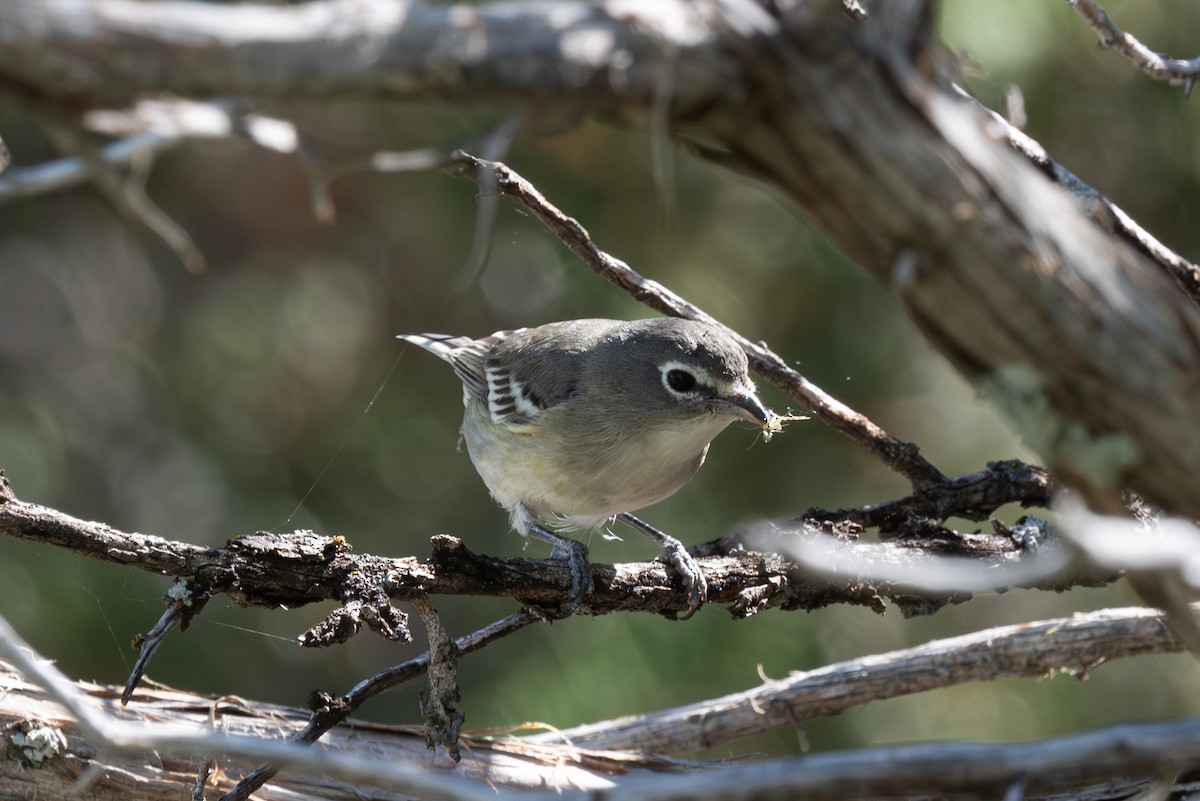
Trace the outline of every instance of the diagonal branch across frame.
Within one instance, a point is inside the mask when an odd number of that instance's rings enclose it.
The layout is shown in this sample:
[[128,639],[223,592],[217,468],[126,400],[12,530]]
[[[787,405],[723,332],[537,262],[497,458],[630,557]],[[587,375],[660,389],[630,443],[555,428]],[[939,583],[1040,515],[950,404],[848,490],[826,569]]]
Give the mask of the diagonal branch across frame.
[[921,455],[916,445],[893,437],[866,417],[842,403],[793,369],[764,343],[751,341],[721,323],[698,307],[664,286],[641,275],[624,262],[600,249],[582,225],[552,204],[529,182],[503,163],[485,160],[460,150],[453,154],[452,161],[460,165],[460,172],[473,180],[482,188],[494,187],[495,191],[514,198],[528,209],[591,269],[631,294],[636,300],[664,314],[709,322],[722,327],[741,344],[757,372],[799,402],[803,403],[824,423],[853,439],[883,460],[888,467],[908,479],[916,491],[943,485],[948,479]]

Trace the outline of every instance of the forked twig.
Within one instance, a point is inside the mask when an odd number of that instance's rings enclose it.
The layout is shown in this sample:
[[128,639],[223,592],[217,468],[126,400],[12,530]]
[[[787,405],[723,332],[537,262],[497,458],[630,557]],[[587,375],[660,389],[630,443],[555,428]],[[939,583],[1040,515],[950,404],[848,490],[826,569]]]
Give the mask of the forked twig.
[[[417,657],[379,672],[360,682],[340,698],[323,697],[324,706],[315,710],[313,717],[307,725],[288,740],[299,743],[311,744],[328,731],[345,720],[366,701],[393,687],[423,675],[430,665],[430,653],[427,651]],[[476,631],[453,640],[453,647],[459,657],[474,652],[539,620],[533,613],[523,610],[491,623]],[[219,801],[245,801],[254,792],[278,773],[280,767],[270,764],[264,764],[242,778],[233,789],[222,797]]]

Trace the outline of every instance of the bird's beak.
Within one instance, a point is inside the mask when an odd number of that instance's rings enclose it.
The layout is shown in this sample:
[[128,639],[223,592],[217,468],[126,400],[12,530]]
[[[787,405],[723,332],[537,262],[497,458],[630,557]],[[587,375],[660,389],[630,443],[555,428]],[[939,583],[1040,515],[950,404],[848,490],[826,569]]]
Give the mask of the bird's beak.
[[720,405],[733,415],[767,429],[771,421],[776,417],[773,412],[767,409],[752,391],[736,390],[727,396],[719,398]]

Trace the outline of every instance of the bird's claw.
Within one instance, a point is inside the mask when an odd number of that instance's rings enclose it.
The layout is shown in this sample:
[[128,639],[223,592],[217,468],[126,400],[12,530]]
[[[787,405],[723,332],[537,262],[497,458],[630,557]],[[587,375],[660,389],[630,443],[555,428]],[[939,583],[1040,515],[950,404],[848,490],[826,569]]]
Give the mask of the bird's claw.
[[563,619],[571,616],[583,605],[593,592],[593,577],[587,545],[577,540],[559,535],[535,524],[529,527],[528,534],[551,544],[550,560],[566,560],[570,576],[570,584],[567,600],[558,608],[550,608],[539,606],[528,606],[530,611],[548,621]]
[[678,620],[687,620],[707,601],[708,595],[707,581],[697,562],[686,549],[680,541],[665,534],[661,542],[662,548],[658,559],[673,567],[682,579],[687,592],[688,604],[687,611],[677,616]]
[[706,579],[698,564],[679,540],[669,535],[630,513],[622,513],[616,518],[653,539],[660,545],[659,560],[671,566],[681,577],[687,592],[688,602],[687,610],[681,615],[676,616],[680,620],[689,619],[708,599],[708,589]]
[[591,595],[594,587],[592,571],[587,546],[582,542],[564,537],[552,547],[551,559],[565,559],[569,569],[571,581],[568,598],[565,603],[556,610],[550,619],[561,619],[569,617],[575,613]]

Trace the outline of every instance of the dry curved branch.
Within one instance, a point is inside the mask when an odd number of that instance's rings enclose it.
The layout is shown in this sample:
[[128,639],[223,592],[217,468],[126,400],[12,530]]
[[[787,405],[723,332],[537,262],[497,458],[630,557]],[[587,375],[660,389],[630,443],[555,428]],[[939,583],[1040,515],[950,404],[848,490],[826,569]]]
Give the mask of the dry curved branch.
[[663,801],[682,798],[751,801],[785,798],[824,799],[893,799],[956,798],[982,801],[1000,798],[1107,801],[1169,797],[1177,788],[1183,798],[1196,783],[1189,773],[1200,765],[1200,720],[1192,719],[1162,723],[1127,724],[1032,742],[1007,743],[958,742],[884,746],[800,757],[766,764],[757,763],[691,773],[670,782],[641,778],[622,784],[621,798],[628,801]]
[[1179,652],[1183,647],[1171,633],[1162,611],[1141,608],[1103,610],[1071,617],[989,629],[896,651],[869,656],[794,674],[735,694],[660,711],[536,735],[533,740],[546,743],[563,742],[588,748],[609,749],[637,748],[649,752],[680,754],[714,747],[776,728],[798,726],[807,720],[830,716],[869,702],[970,682],[992,680],[1008,676],[1036,677],[1064,673],[1086,675],[1087,670],[1115,658],[1150,653]]
[[[299,743],[312,743],[324,737],[326,733],[345,722],[364,703],[389,689],[420,676],[429,669],[433,655],[428,651],[422,655],[379,672],[359,682],[345,694],[337,698],[325,693],[318,694],[320,705],[304,726],[290,735],[289,740]],[[483,648],[491,643],[539,620],[537,616],[524,610],[492,623],[477,631],[454,640],[452,646],[453,652],[460,656]],[[245,774],[221,801],[243,801],[279,773],[280,768],[273,764],[264,764]],[[456,734],[454,747],[461,745],[461,736]],[[472,739],[467,737],[466,743],[469,747]],[[427,747],[431,746],[426,732]]]
[[513,197],[528,209],[590,268],[629,293],[638,301],[665,314],[704,321],[725,329],[745,349],[754,369],[796,400],[806,405],[824,423],[846,435],[880,458],[892,469],[908,478],[916,490],[933,489],[946,485],[947,478],[921,455],[916,445],[896,439],[864,416],[840,402],[793,369],[764,343],[755,343],[725,326],[702,310],[666,287],[637,273],[629,265],[600,249],[582,225],[549,202],[534,186],[506,165],[481,159],[459,150],[452,158],[463,166],[461,171],[482,187],[495,187],[495,191]]

